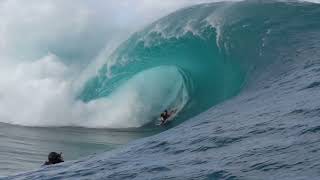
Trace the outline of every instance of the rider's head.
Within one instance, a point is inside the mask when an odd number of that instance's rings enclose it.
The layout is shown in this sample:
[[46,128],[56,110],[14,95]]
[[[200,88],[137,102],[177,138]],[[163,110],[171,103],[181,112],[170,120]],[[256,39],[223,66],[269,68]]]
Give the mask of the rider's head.
[[48,159],[50,163],[55,164],[59,163],[64,161],[61,154],[63,153],[61,153],[59,154],[55,152],[51,152],[48,156]]

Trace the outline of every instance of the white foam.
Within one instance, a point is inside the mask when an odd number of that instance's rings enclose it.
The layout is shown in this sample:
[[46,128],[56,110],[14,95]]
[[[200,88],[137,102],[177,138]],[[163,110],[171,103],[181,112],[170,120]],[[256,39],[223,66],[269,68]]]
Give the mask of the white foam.
[[[31,63],[7,64],[3,63],[1,64],[0,83],[0,106],[1,122],[25,125],[34,125],[39,124],[43,126],[48,122],[49,123],[53,119],[57,120],[58,115],[62,117],[66,115],[69,108],[64,107],[70,105],[70,90],[71,84],[68,78],[68,68],[63,64],[53,55],[49,54],[43,58]],[[63,122],[55,121],[58,125]]]
[[175,102],[183,86],[183,80],[181,76],[175,68],[165,67],[152,69],[138,74],[108,97],[95,100],[88,103],[84,103],[74,98],[72,75],[67,66],[60,62],[56,56],[50,54],[32,63],[22,63],[14,66],[10,65],[1,64],[2,69],[6,65],[5,71],[1,71],[0,76],[0,117],[2,122],[30,126],[76,126],[100,128],[104,127],[111,128],[118,128],[139,127],[151,121],[159,113],[168,106]]

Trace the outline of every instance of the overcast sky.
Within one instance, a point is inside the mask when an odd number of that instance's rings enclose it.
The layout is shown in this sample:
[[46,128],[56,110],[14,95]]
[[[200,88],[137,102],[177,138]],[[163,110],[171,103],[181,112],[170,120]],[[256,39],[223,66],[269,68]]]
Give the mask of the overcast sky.
[[[23,49],[27,52],[33,52],[33,49],[41,50],[41,46],[59,47],[61,40],[67,40],[74,43],[65,44],[64,48],[69,51],[82,41],[87,42],[89,47],[91,42],[99,40],[105,41],[116,32],[119,34],[128,34],[136,31],[142,28],[146,25],[167,14],[181,8],[195,4],[218,1],[220,0],[78,0],[74,1],[64,0],[0,0],[0,55],[6,52],[14,51],[18,48]],[[319,2],[320,0],[310,0],[314,2]]]
[[0,56],[3,52],[17,54],[16,50],[19,49],[19,53],[31,52],[42,51],[44,47],[53,47],[57,49],[61,46],[60,42],[65,39],[63,48],[70,52],[80,43],[86,42],[89,47],[93,47],[93,42],[98,47],[98,41],[106,41],[110,36],[115,36],[115,33],[121,34],[128,34],[138,30],[155,20],[163,16],[180,8],[194,4],[205,2],[210,2],[215,0],[109,0],[105,1],[101,0],[79,0],[75,1],[61,0],[0,0]]

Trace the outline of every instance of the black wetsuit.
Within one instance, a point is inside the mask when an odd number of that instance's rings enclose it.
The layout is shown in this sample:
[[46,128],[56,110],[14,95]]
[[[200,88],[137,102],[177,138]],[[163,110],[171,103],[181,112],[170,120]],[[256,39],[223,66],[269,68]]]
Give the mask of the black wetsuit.
[[167,120],[170,116],[170,114],[166,111],[164,112],[159,116],[163,119],[161,119],[161,124],[165,124]]
[[162,117],[164,121],[168,119],[170,116],[169,114],[164,112],[164,113],[161,114],[161,118]]

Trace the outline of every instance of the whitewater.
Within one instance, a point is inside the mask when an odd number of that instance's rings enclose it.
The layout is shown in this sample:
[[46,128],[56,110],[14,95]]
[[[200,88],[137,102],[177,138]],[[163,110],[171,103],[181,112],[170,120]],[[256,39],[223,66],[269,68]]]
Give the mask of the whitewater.
[[[5,179],[318,179],[320,175],[319,112],[320,41],[320,4],[301,1],[257,1],[246,1],[202,3],[196,5],[191,1],[171,6],[167,13],[172,13],[159,19],[164,14],[160,13],[144,21],[139,21],[128,30],[125,24],[104,24],[99,10],[93,14],[85,8],[71,12],[71,18],[64,18],[67,13],[46,3],[40,3],[32,7],[37,12],[27,13],[29,18],[23,18],[25,10],[12,17],[12,10],[20,1],[8,1],[1,4],[0,20],[5,24],[0,30],[1,43],[0,48],[0,137],[1,175],[7,175],[40,167],[41,158],[52,148],[64,151],[71,161],[54,166],[0,178]],[[167,127],[157,127],[157,118],[164,109],[177,109],[178,113]],[[47,12],[58,11],[62,22],[55,23],[57,17]],[[81,1],[79,7],[86,7],[91,4]],[[47,27],[42,25],[49,20],[54,21]],[[23,33],[19,32],[21,27],[27,30]],[[129,17],[119,17],[121,22]],[[67,3],[63,7],[73,6]],[[32,27],[27,24],[32,22]]]

